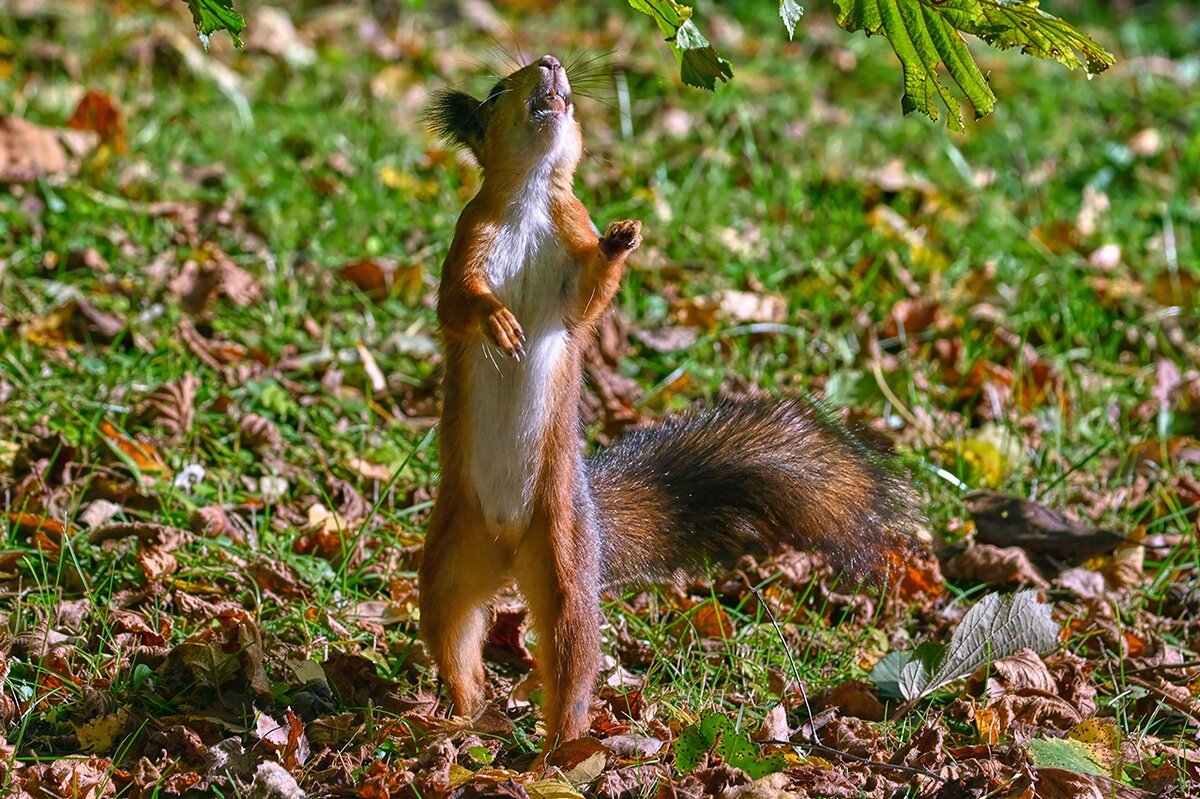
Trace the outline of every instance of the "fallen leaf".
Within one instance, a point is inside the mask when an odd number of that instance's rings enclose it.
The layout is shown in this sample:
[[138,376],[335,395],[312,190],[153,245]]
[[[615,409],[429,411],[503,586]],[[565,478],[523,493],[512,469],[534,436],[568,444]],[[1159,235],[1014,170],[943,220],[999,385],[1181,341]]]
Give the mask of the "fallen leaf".
[[391,296],[395,296],[406,302],[416,302],[424,291],[424,274],[419,262],[402,266],[395,262],[387,259],[370,258],[350,262],[342,266],[338,271],[339,276],[353,284],[374,301],[381,301]]
[[149,395],[140,403],[135,415],[140,421],[159,424],[168,435],[170,441],[177,442],[190,432],[194,422],[196,394],[200,386],[200,380],[190,372],[178,380],[163,384]]
[[252,413],[247,413],[240,418],[238,425],[240,442],[246,447],[262,455],[279,456],[283,443],[282,436],[277,425],[272,421],[260,415]]
[[1112,551],[1126,541],[1125,536],[1111,530],[1101,529],[1078,521],[1060,512],[1033,501],[989,491],[976,491],[966,495],[965,502],[976,527],[976,541],[1001,547],[1017,546],[1029,552],[1050,557],[1055,560],[1077,565],[1089,559]]
[[245,45],[248,52],[262,52],[281,59],[292,67],[301,68],[312,65],[316,60],[316,53],[310,45],[304,41],[287,12],[279,8],[268,6],[262,6],[254,9],[246,27]]
[[78,168],[79,160],[94,149],[100,140],[94,132],[63,130],[42,127],[13,116],[0,115],[0,183],[28,182],[41,178],[57,179],[73,174]]
[[525,640],[528,624],[527,612],[523,606],[515,603],[497,604],[493,610],[493,617],[486,641],[489,657],[499,660],[514,661],[526,668],[532,668],[536,662],[526,647]]
[[1034,566],[1025,550],[1018,547],[998,547],[986,544],[976,544],[955,555],[944,566],[944,573],[949,579],[989,583],[1000,585],[1026,585],[1041,589],[1049,588],[1049,584]]
[[740,323],[757,322],[782,323],[787,319],[787,299],[781,294],[764,294],[753,292],[733,290],[725,290],[715,295],[714,299],[722,315],[731,321]]
[[89,90],[80,101],[67,124],[68,128],[78,131],[94,131],[103,142],[113,147],[117,154],[124,155],[127,150],[126,131],[124,118],[114,99],[105,93],[93,90]]
[[112,448],[126,459],[128,463],[132,464],[140,474],[169,478],[172,474],[155,448],[148,443],[134,440],[124,434],[108,421],[103,421],[100,425],[99,430]]
[[1149,799],[1150,793],[1099,775],[1080,774],[1069,770],[1054,768],[1038,768],[1035,773],[1036,777],[1036,795],[1038,799]]

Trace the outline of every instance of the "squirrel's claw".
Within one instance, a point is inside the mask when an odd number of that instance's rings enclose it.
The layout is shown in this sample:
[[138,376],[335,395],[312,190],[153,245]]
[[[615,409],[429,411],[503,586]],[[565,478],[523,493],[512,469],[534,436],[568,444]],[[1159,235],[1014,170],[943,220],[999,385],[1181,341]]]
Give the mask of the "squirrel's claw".
[[632,220],[625,220],[611,223],[598,243],[601,249],[608,258],[614,258],[623,253],[631,251],[639,247],[642,242],[640,221]]
[[524,331],[512,313],[506,308],[502,307],[490,313],[487,319],[487,328],[491,338],[506,354],[519,362],[525,354],[524,343],[526,339]]

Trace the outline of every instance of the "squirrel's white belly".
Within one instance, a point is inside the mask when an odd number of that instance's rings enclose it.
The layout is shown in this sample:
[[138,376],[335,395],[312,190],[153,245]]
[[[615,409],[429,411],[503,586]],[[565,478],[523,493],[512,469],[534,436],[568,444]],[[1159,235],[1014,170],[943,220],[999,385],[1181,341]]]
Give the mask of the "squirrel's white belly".
[[524,356],[519,362],[509,357],[484,336],[473,346],[470,403],[471,450],[468,471],[488,525],[499,532],[524,530],[530,520],[535,482],[540,469],[553,380],[570,343],[563,312],[567,278],[575,270],[557,238],[550,234],[548,220],[546,225],[520,226],[504,231],[486,270],[493,290],[522,326],[526,336]]
[[561,328],[527,332],[526,357],[519,363],[497,353],[493,347],[482,342],[473,359],[471,385],[471,448],[469,473],[488,525],[498,529],[523,529],[529,522],[536,478],[540,467],[553,376],[568,345],[567,330]]

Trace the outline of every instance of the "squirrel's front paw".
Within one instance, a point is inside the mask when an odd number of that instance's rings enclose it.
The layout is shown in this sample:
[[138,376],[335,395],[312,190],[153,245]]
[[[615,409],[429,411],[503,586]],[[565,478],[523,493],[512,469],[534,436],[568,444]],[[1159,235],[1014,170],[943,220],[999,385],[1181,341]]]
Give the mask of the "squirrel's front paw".
[[599,245],[604,254],[610,259],[635,249],[641,244],[641,222],[633,220],[626,220],[611,223],[604,235],[599,241]]
[[493,341],[509,356],[518,360],[524,356],[525,333],[513,314],[506,308],[502,307],[491,312],[487,318],[487,328]]

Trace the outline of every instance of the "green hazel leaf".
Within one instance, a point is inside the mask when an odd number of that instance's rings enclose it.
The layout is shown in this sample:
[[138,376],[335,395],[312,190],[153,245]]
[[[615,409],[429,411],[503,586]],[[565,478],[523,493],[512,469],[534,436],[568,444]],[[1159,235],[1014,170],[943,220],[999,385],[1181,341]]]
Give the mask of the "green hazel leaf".
[[1058,62],[1071,69],[1082,66],[1090,75],[1103,72],[1115,63],[1114,57],[1093,40],[1066,22],[1041,10],[1037,0],[1026,0],[1022,2],[1003,2],[999,0],[946,0],[935,7],[957,28],[978,37],[1000,49],[1020,47],[1023,53]]
[[746,763],[752,763],[757,759],[758,751],[745,733],[731,730],[723,734],[720,741],[715,748],[715,752],[731,765],[740,768]]
[[794,38],[795,27],[798,22],[804,13],[803,7],[795,0],[780,0],[780,6],[779,11],[780,17],[788,33],[789,39]]
[[757,758],[754,762],[739,766],[752,780],[757,780],[769,775],[787,769],[788,762],[782,753],[775,753],[763,757]]
[[239,35],[246,27],[245,19],[234,10],[232,0],[184,0],[192,14],[193,20],[202,42],[207,50],[209,37],[212,33],[224,30],[229,33],[235,45],[240,49],[243,45]]
[[700,726],[700,730],[704,737],[708,746],[711,747],[716,744],[718,737],[721,733],[732,732],[734,729],[730,719],[722,714],[715,712],[710,712],[701,719]]
[[655,21],[663,35],[669,40],[673,39],[681,25],[689,19],[693,10],[688,6],[677,3],[672,0],[629,0],[630,6],[639,11],[652,17]]
[[912,654],[907,652],[893,651],[877,662],[868,677],[876,686],[880,694],[887,698],[898,698],[902,696],[900,689],[900,680],[902,669],[912,660]]
[[1028,54],[1057,61],[1072,69],[1082,65],[1090,74],[1105,70],[1114,59],[1095,42],[1069,24],[1038,9],[1038,0],[834,0],[838,10],[838,24],[849,32],[861,30],[868,35],[884,34],[900,61],[904,76],[904,93],[901,101],[903,112],[920,111],[936,121],[939,99],[948,111],[947,124],[958,132],[964,129],[957,97],[939,76],[939,68],[944,68],[952,81],[973,105],[977,119],[992,112],[996,99],[961,35],[970,33],[999,48],[1019,47]]
[[697,766],[702,755],[710,749],[711,743],[705,740],[699,725],[692,725],[680,733],[673,746],[676,768],[682,772],[689,772]]
[[681,66],[681,78],[686,85],[711,91],[715,90],[716,81],[726,82],[733,77],[732,64],[720,56],[714,48],[707,47],[682,51]]
[[670,0],[628,0],[631,7],[653,18],[665,38],[671,45],[680,67],[681,78],[686,85],[713,90],[718,80],[724,83],[733,77],[732,65],[715,50],[691,19],[692,7]]

